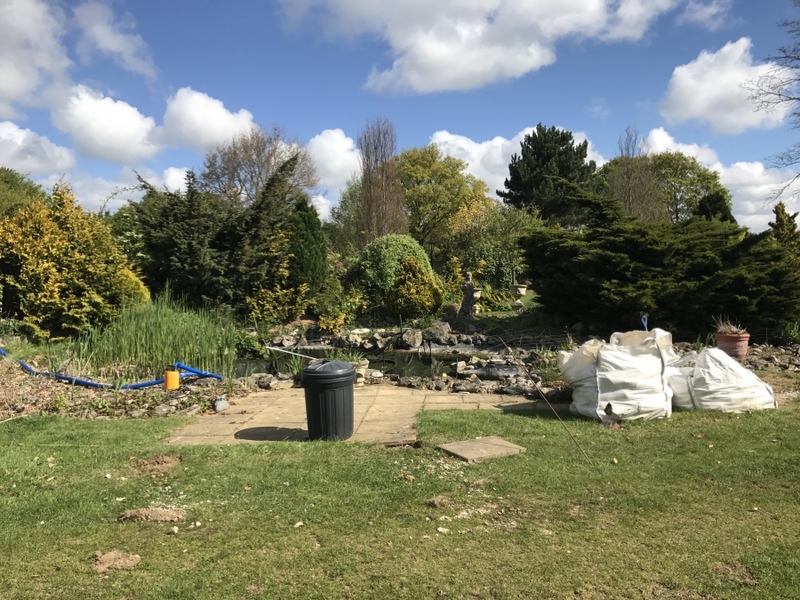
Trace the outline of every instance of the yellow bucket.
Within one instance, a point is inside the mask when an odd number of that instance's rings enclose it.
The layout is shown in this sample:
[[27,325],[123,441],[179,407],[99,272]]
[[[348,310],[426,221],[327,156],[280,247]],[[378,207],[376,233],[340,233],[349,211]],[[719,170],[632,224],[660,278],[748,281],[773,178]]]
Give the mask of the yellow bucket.
[[166,369],[164,377],[164,388],[167,390],[175,390],[179,389],[180,385],[180,380],[179,371],[175,369]]

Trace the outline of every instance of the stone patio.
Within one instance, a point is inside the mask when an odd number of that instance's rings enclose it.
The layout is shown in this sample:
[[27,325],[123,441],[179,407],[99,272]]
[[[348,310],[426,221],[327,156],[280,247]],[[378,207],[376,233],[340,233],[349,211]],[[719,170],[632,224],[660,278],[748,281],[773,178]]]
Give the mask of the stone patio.
[[[354,389],[354,434],[349,440],[394,445],[412,444],[417,440],[416,421],[420,410],[441,410],[446,409],[512,411],[551,411],[544,402],[533,402],[520,396],[485,394],[462,394],[413,389],[384,384]],[[217,414],[205,415],[176,433],[165,442],[176,445],[252,443],[271,441],[300,441],[308,438],[304,393],[302,387],[254,393],[234,401],[230,409]]]

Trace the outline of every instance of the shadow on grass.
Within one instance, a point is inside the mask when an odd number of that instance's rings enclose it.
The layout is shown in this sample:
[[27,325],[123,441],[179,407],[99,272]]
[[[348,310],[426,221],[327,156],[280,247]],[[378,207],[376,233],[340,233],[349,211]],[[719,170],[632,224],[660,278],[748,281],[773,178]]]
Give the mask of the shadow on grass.
[[510,414],[534,418],[553,419],[557,418],[556,414],[563,420],[586,420],[581,417],[575,415],[570,412],[570,403],[555,403],[551,402],[549,406],[546,402],[540,400],[527,402],[506,406],[499,406],[500,410],[505,414]]
[[308,438],[308,431],[303,429],[297,428],[271,427],[254,427],[237,431],[234,435],[235,439],[254,441],[306,441]]

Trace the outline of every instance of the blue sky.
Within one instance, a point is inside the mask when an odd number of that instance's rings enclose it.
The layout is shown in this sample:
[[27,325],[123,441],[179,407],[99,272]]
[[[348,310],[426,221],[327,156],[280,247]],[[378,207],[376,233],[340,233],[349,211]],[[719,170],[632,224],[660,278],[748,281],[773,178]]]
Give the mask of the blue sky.
[[[233,0],[105,1],[0,0],[0,162],[49,186],[60,178],[70,181],[86,208],[117,207],[133,192],[111,193],[135,182],[134,170],[156,185],[180,186],[186,168],[200,170],[205,152],[255,124],[267,129],[277,125],[309,150],[320,174],[320,188],[312,192],[324,217],[359,162],[354,140],[370,118],[388,117],[396,127],[400,149],[436,142],[445,153],[464,159],[492,190],[502,186],[509,160],[524,134],[538,123],[562,127],[589,141],[592,157],[601,162],[617,155],[617,141],[627,125],[634,127],[647,139],[650,151],[683,150],[719,172],[723,183],[733,192],[736,218],[758,232],[771,218],[770,191],[793,174],[769,168],[768,158],[793,143],[797,136],[780,113],[757,112],[741,84],[771,68],[767,57],[788,40],[776,22],[800,16],[790,0],[425,0]],[[800,210],[796,197],[785,196],[789,209]]]

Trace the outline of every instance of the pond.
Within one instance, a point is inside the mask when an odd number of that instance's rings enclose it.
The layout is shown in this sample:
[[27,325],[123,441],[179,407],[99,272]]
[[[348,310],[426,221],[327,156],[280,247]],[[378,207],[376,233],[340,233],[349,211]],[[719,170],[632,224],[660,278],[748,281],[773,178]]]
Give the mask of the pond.
[[[451,363],[461,360],[469,360],[471,355],[456,351],[452,352],[380,351],[358,353],[369,360],[371,370],[377,370],[387,375],[395,374],[401,376],[430,377],[450,372]],[[269,359],[240,359],[234,362],[234,377],[244,377],[256,372],[267,373],[292,373],[305,367],[307,360],[287,353],[272,351]],[[316,358],[324,358],[332,352],[331,348],[303,348],[290,350],[295,353]]]

